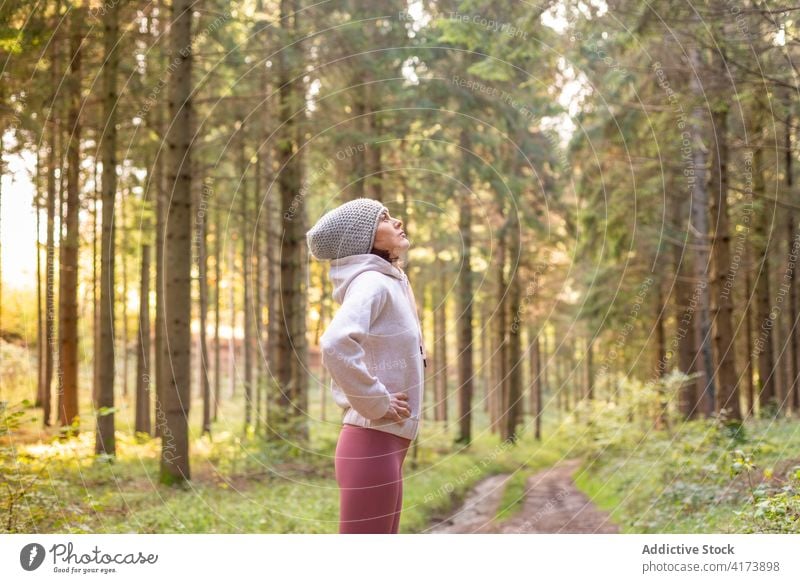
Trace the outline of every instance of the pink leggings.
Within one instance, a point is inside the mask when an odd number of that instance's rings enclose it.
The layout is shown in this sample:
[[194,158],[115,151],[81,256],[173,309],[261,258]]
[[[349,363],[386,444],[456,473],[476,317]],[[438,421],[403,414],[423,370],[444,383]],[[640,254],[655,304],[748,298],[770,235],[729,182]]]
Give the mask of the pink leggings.
[[376,533],[393,534],[398,532],[402,502],[402,466],[411,440],[376,429],[343,424],[337,444],[335,455],[335,472],[340,491],[340,505],[339,532],[343,534]]

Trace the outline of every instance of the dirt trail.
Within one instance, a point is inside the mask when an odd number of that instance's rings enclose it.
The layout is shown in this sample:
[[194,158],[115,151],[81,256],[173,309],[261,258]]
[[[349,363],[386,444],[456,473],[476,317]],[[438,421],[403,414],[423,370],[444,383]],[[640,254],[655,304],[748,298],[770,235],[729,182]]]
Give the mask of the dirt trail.
[[506,474],[498,474],[486,478],[478,482],[468,494],[465,503],[449,517],[437,523],[424,532],[439,534],[472,533],[483,533],[489,527],[501,501],[506,483],[510,475]]
[[598,509],[574,484],[572,476],[581,464],[581,459],[570,459],[531,475],[526,482],[525,500],[519,512],[508,520],[498,524],[493,521],[502,497],[508,475],[491,476],[478,483],[469,494],[464,505],[448,518],[434,525],[426,532],[435,533],[619,533],[619,527],[610,520],[608,514]]

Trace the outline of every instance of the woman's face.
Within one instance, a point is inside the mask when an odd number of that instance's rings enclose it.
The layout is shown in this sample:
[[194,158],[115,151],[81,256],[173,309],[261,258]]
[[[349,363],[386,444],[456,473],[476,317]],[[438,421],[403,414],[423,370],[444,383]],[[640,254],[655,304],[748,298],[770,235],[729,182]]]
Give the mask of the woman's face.
[[403,224],[401,220],[390,216],[387,210],[383,212],[379,219],[374,244],[373,246],[377,249],[388,251],[392,257],[398,257],[401,253],[409,248],[410,242],[407,238],[402,228]]

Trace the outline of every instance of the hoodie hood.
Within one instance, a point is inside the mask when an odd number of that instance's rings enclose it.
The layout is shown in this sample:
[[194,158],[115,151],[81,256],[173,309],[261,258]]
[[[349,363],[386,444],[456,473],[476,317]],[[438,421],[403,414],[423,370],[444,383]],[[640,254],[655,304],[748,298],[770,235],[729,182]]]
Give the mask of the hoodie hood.
[[369,253],[351,255],[330,261],[330,278],[333,286],[332,297],[341,305],[350,284],[357,276],[366,271],[379,271],[402,281],[406,279],[405,272],[375,254]]

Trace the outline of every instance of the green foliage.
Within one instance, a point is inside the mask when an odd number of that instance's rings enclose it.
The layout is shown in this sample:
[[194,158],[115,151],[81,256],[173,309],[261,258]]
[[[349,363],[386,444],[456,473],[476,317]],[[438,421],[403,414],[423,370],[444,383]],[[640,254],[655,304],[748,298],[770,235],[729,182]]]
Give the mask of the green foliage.
[[608,444],[596,440],[594,455],[589,456],[579,485],[602,508],[609,511],[626,532],[772,532],[797,533],[800,508],[798,484],[800,469],[795,462],[779,472],[774,469],[784,467],[786,453],[800,449],[800,438],[790,422],[771,424],[755,420],[739,427],[714,419],[685,422],[670,430],[623,431]]
[[4,477],[0,489],[0,533],[9,533],[28,532],[34,527],[37,518],[43,516],[51,506],[52,500],[45,494],[41,480],[45,471],[45,466],[26,453],[18,451],[14,445],[13,436],[27,420],[27,409],[33,404],[25,400],[17,404],[11,405],[5,401],[0,401],[0,475]]

